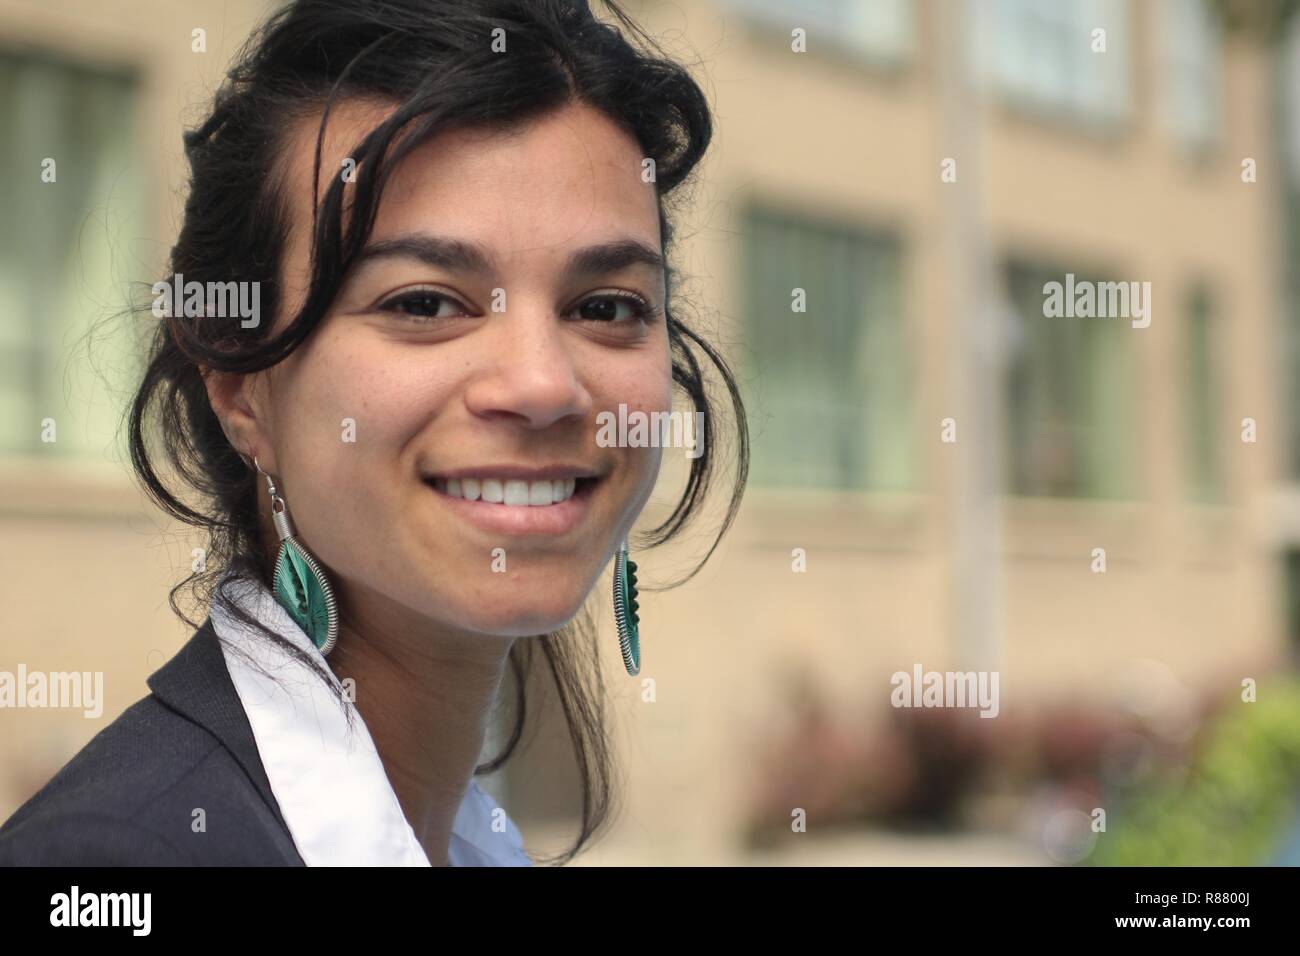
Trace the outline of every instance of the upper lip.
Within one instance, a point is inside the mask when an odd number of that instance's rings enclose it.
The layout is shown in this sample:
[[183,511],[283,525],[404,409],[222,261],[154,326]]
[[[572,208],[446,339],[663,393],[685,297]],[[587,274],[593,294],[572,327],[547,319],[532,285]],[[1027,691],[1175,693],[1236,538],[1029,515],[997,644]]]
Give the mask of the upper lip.
[[535,481],[577,478],[597,477],[599,473],[589,467],[573,464],[558,464],[543,466],[528,466],[508,464],[494,464],[451,469],[426,475],[426,479],[491,478],[501,480],[514,480]]

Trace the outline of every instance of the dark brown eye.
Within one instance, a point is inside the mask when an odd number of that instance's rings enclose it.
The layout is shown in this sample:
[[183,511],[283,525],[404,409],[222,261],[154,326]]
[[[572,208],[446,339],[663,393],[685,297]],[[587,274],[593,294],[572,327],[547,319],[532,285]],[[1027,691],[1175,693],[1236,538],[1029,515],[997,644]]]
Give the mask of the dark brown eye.
[[657,314],[645,300],[635,294],[606,294],[588,298],[575,309],[580,318],[603,323],[619,323],[619,305],[625,306],[630,315],[621,321],[641,320],[645,321]]
[[455,306],[462,305],[448,295],[430,290],[416,290],[395,296],[387,300],[380,306],[381,310],[399,313],[414,320],[431,321],[435,319],[448,318],[455,314],[463,314],[465,310],[451,315],[440,315],[439,311],[445,303]]

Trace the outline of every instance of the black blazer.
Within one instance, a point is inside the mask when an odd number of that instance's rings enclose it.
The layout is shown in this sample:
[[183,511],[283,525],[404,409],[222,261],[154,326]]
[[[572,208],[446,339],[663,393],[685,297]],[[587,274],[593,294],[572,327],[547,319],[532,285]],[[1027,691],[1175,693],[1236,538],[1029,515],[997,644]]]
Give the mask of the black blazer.
[[[0,865],[137,866],[170,865],[306,865],[294,844],[271,788],[250,726],[209,618],[172,659],[147,679],[152,693],[135,703],[100,732],[0,828]],[[194,832],[195,808],[205,811],[205,832]]]

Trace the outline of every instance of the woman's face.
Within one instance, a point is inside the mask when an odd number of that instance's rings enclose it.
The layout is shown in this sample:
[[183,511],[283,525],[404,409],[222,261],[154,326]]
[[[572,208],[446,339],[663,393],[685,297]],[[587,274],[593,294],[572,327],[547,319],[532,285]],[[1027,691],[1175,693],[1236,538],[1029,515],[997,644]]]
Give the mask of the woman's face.
[[[520,637],[555,630],[575,615],[652,492],[661,462],[657,447],[600,447],[597,415],[671,410],[671,376],[663,268],[627,251],[636,247],[657,256],[661,246],[654,184],[642,181],[642,154],[634,141],[593,108],[572,105],[512,134],[454,130],[427,141],[400,163],[386,187],[367,249],[313,336],[278,367],[244,379],[247,419],[227,424],[277,482],[302,541],[322,561],[347,613],[406,623],[412,614],[475,633]],[[274,326],[283,329],[303,300],[307,286],[313,156],[318,115],[297,125],[287,159],[286,186],[293,226],[282,267],[287,292]],[[385,107],[352,101],[333,111],[322,152],[320,191],[345,170],[346,150],[385,116]],[[557,468],[546,483],[528,480],[529,472]],[[642,318],[637,295],[651,307]]]

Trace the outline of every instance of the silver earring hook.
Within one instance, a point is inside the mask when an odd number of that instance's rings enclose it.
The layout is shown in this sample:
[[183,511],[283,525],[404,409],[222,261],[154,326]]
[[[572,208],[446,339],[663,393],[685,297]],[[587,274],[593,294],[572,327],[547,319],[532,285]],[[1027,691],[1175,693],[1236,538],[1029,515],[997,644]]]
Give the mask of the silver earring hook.
[[279,496],[271,475],[262,470],[256,454],[253,459],[254,465],[259,473],[265,478],[272,507],[272,511],[274,515],[279,515],[284,511],[285,507],[283,499]]

